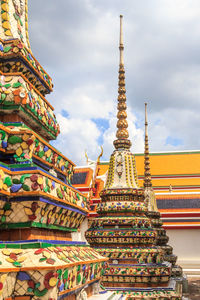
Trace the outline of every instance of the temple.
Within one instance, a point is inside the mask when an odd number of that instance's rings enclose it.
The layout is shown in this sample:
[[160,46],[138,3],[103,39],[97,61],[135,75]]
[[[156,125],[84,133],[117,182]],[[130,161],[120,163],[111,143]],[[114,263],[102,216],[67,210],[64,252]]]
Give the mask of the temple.
[[75,164],[50,145],[50,140],[56,139],[59,133],[59,125],[56,119],[53,106],[45,99],[45,95],[52,91],[53,85],[50,77],[35,58],[31,52],[28,35],[28,15],[27,0],[2,0],[0,18],[0,158],[0,299],[10,300],[49,299],[84,299],[98,292],[100,279],[104,263],[108,259],[102,257],[97,251],[89,247],[81,238],[80,227],[86,218],[88,211],[87,197],[71,185],[71,177],[74,171]]
[[[169,258],[171,253],[166,245],[167,239],[162,240],[159,234],[164,235],[159,220],[159,212],[157,212],[155,197],[152,187],[148,151],[148,146],[147,131],[146,131],[145,164],[145,172],[144,189],[139,186],[134,155],[130,152],[131,142],[129,139],[126,104],[125,74],[123,53],[124,49],[122,31],[122,16],[120,16],[120,42],[119,47],[120,53],[119,72],[117,125],[116,140],[113,142],[115,149],[111,155],[108,169],[108,173],[104,187],[100,194],[101,200],[97,207],[97,216],[89,219],[89,228],[86,233],[86,237],[89,243],[98,253],[109,258],[102,280],[102,284],[106,289],[115,291],[129,299],[182,299],[181,285],[172,272],[172,266],[171,262],[164,260],[168,254]],[[146,120],[146,128],[147,130],[147,118]]]

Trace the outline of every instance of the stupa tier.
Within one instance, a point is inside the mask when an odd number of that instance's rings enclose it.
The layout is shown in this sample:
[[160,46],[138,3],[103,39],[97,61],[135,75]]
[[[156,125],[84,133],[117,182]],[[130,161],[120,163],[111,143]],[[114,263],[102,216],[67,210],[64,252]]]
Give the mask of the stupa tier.
[[94,291],[98,291],[98,286],[105,259],[96,250],[91,248],[81,240],[80,227],[88,213],[87,199],[84,195],[71,186],[71,177],[74,171],[74,163],[49,144],[49,140],[55,139],[59,133],[59,127],[54,114],[52,105],[43,97],[53,89],[51,79],[34,57],[30,49],[28,34],[28,12],[26,0],[2,0],[0,18],[0,174],[0,299],[10,300],[19,299],[74,299],[93,294]]
[[5,122],[22,122],[47,140],[55,139],[59,133],[59,126],[53,111],[54,109],[50,103],[43,97],[52,91],[53,85],[50,77],[35,58],[31,51],[28,36],[28,12],[27,1],[23,0],[1,0],[0,26],[0,70],[1,80],[0,84],[1,88],[0,107],[0,121]]
[[117,126],[116,139],[114,145],[115,149],[111,155],[109,165],[108,175],[105,187],[100,194],[101,200],[97,207],[98,217],[89,219],[89,228],[86,233],[86,237],[91,246],[100,254],[107,257],[109,260],[107,264],[103,275],[102,282],[103,286],[109,290],[113,290],[124,295],[126,299],[182,299],[181,287],[179,283],[172,279],[172,264],[164,260],[165,256],[165,252],[157,243],[159,231],[154,225],[148,215],[150,199],[144,188],[139,188],[137,177],[137,173],[134,156],[130,151],[131,143],[129,139],[126,105],[125,72],[124,68],[122,26],[122,16],[120,16],[120,43],[119,47],[120,53],[119,76]]

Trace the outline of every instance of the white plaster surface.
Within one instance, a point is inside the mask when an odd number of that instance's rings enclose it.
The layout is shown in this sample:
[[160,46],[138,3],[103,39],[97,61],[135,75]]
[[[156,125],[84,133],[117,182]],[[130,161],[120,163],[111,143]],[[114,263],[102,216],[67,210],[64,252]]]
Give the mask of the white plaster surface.
[[168,244],[172,246],[174,250],[173,249],[173,253],[177,255],[178,257],[177,263],[183,268],[185,273],[188,274],[200,274],[200,229],[175,229],[171,230],[167,230],[167,235],[169,236],[169,240]]
[[72,241],[79,241],[86,242],[88,244],[85,238],[85,233],[88,228],[88,222],[87,217],[82,223],[80,227],[77,232],[73,232],[72,235]]

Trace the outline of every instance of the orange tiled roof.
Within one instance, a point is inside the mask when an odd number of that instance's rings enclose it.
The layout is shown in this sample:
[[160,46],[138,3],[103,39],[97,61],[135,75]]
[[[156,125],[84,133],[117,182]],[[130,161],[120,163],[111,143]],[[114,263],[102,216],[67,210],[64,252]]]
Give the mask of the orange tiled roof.
[[[182,152],[168,152],[164,153],[160,152],[156,153],[150,153],[150,157],[151,175],[170,175],[200,174],[200,151],[184,151]],[[138,176],[143,176],[144,172],[144,154],[135,154],[136,164]],[[103,175],[108,169],[108,162],[101,162],[99,166],[100,170],[98,175]]]

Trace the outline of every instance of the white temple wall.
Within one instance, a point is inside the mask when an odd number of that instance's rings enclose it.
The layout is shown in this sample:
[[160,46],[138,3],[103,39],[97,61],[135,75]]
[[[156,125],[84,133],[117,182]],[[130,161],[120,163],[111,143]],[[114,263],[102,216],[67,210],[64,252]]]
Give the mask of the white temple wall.
[[177,264],[178,264],[184,269],[184,273],[190,275],[199,275],[200,277],[200,229],[175,229],[171,230],[166,230],[169,237],[169,242],[167,243],[173,247],[173,253],[178,256]]

